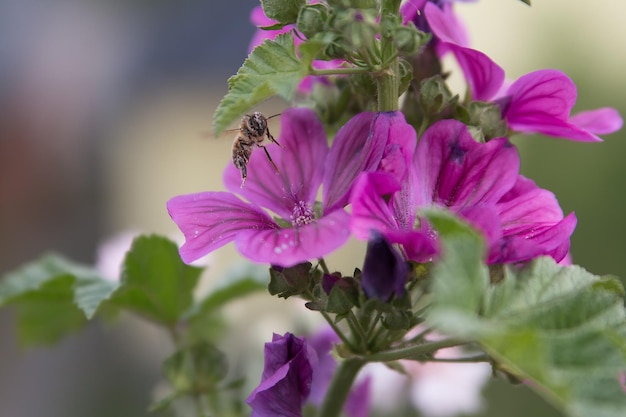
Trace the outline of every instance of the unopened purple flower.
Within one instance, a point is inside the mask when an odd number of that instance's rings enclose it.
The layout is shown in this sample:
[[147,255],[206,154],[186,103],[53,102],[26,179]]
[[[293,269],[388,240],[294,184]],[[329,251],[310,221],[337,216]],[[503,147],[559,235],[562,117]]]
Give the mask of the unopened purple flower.
[[[331,328],[326,328],[307,339],[296,337],[289,332],[282,336],[274,334],[272,342],[265,344],[265,364],[260,384],[248,398],[247,402],[253,409],[251,417],[302,417],[302,406],[309,404],[319,407],[324,399],[337,367],[337,363],[331,353],[333,345],[341,341]],[[344,409],[348,417],[367,417],[369,410],[369,380],[363,380],[355,384],[348,397]]]
[[383,236],[378,233],[374,232],[368,243],[361,278],[361,282],[365,295],[369,298],[377,298],[384,301],[389,301],[393,295],[400,297],[404,295],[408,272],[408,267],[406,262],[402,256]]
[[489,263],[521,262],[542,255],[551,255],[558,261],[566,256],[569,245],[569,238],[576,224],[574,214],[564,218],[558,203],[552,194],[519,175],[519,157],[515,148],[504,138],[498,138],[485,143],[478,143],[472,138],[465,125],[455,120],[444,120],[433,125],[425,133],[418,144],[408,181],[404,184],[384,173],[364,173],[356,182],[352,196],[352,231],[358,237],[367,239],[373,230],[381,233],[389,242],[401,244],[409,258],[421,262],[427,261],[438,251],[436,234],[423,219],[417,218],[417,211],[422,208],[436,206],[447,208],[463,218],[483,233],[489,249]]
[[[267,146],[280,173],[277,173],[261,151],[253,152],[248,165],[249,176],[244,188],[240,188],[240,172],[230,164],[224,172],[224,183],[231,192],[208,192],[174,197],[167,203],[168,211],[185,236],[185,243],[179,251],[184,262],[191,262],[232,241],[243,255],[253,261],[282,266],[290,266],[311,259],[322,257],[343,245],[349,237],[349,216],[345,209],[354,180],[360,173],[380,169],[390,157],[396,162],[405,156],[404,149],[410,149],[409,141],[415,142],[415,133],[399,112],[379,113],[362,113],[354,117],[339,131],[329,150],[322,124],[311,109],[288,109],[281,116],[280,148],[272,143]],[[316,197],[320,185],[323,185],[321,210],[316,210]],[[406,175],[407,168],[388,171],[397,176]],[[270,210],[282,219],[277,222],[264,210]],[[240,195],[250,202],[243,201],[236,194]]]
[[296,337],[290,333],[285,333],[284,337],[274,333],[272,343],[265,343],[265,363],[260,385],[251,394],[246,401],[253,409],[251,417],[302,417],[302,406],[310,394],[314,368],[317,364],[316,354],[308,347],[305,339]]
[[524,75],[507,87],[505,83],[504,70],[483,53],[468,47],[466,38],[449,6],[440,8],[430,3],[424,6],[425,16],[432,31],[439,41],[438,48],[441,55],[451,51],[461,67],[474,100],[493,101],[499,104],[502,110],[502,115],[510,129],[524,133],[536,133],[573,140],[590,142],[602,140],[596,135],[613,133],[622,127],[624,121],[614,108],[604,108],[580,113],[572,116],[571,112],[577,97],[576,86],[568,76],[557,70],[540,70]]

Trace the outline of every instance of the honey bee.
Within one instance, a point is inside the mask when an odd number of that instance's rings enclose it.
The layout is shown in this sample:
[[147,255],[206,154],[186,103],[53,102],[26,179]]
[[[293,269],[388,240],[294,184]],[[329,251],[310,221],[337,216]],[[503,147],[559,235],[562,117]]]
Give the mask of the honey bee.
[[238,129],[238,133],[233,143],[232,150],[232,159],[234,166],[240,170],[242,179],[241,187],[243,188],[247,177],[247,166],[252,152],[255,146],[259,147],[263,149],[269,161],[277,173],[279,172],[268,151],[262,144],[266,137],[272,142],[283,148],[270,133],[267,123],[268,120],[278,115],[278,114],[268,117],[259,112],[255,112],[252,114],[243,115]]

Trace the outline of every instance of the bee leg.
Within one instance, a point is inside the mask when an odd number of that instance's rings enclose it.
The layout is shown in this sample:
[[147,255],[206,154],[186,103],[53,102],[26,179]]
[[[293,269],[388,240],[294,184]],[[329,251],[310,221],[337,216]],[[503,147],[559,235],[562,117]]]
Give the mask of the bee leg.
[[247,177],[247,169],[246,165],[242,165],[241,168],[241,173],[242,181],[240,187],[241,188],[243,188]]
[[273,161],[268,151],[264,146],[259,146],[264,150],[267,157],[269,161],[272,165],[276,172],[277,173],[279,173],[279,169],[278,168]]
[[266,131],[267,136],[270,141],[276,144],[280,147],[283,148],[283,147],[271,134],[268,127],[268,129]]

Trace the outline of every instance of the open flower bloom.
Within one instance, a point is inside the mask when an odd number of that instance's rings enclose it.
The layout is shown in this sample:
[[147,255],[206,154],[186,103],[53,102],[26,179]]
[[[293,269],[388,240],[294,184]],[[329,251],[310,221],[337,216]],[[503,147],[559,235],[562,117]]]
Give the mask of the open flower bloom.
[[[360,173],[386,167],[389,175],[400,178],[408,172],[411,144],[415,147],[415,132],[399,112],[379,113],[361,113],[350,120],[338,133],[330,149],[321,123],[310,109],[288,109],[281,116],[280,148],[274,144],[266,145],[279,171],[278,174],[260,150],[253,152],[248,165],[249,176],[244,188],[240,187],[240,173],[232,164],[227,167],[224,174],[224,183],[231,192],[207,192],[174,197],[167,202],[168,211],[185,236],[185,243],[179,251],[184,262],[191,262],[232,241],[243,255],[253,261],[283,266],[289,266],[311,259],[322,257],[343,245],[349,237],[349,216],[345,209],[354,180]],[[316,196],[320,185],[323,185],[321,211],[316,206]],[[281,220],[274,220],[265,209],[279,216]],[[241,200],[236,194],[246,198],[248,202]]]
[[425,132],[416,149],[408,181],[403,183],[385,173],[376,172],[362,175],[355,184],[352,195],[352,231],[358,238],[369,239],[373,231],[380,233],[390,242],[401,244],[408,258],[420,262],[428,261],[438,252],[436,233],[417,214],[419,209],[434,206],[447,208],[467,221],[483,233],[487,243],[489,263],[523,262],[540,255],[551,255],[557,262],[565,257],[569,248],[569,239],[576,225],[576,219],[573,213],[565,218],[553,194],[539,188],[533,182],[519,176],[519,157],[515,148],[503,137],[481,144],[474,140],[463,123],[453,120],[443,120],[433,125]]
[[504,70],[483,53],[467,47],[467,38],[459,26],[450,5],[444,5],[440,8],[430,2],[424,6],[425,16],[432,31],[439,40],[438,49],[440,56],[450,51],[455,56],[463,72],[473,99],[484,101],[494,101],[499,104],[502,110],[502,116],[512,130],[525,133],[536,133],[578,141],[592,142],[603,140],[596,135],[613,133],[622,127],[624,121],[616,110],[608,107],[580,113],[572,116],[571,112],[577,97],[576,86],[568,76],[557,70],[538,70],[520,77],[509,86],[505,86]]

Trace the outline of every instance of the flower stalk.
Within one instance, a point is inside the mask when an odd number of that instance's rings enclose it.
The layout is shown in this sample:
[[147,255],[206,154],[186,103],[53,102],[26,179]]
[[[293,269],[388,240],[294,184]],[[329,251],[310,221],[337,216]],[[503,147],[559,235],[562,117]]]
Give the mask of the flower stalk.
[[399,77],[399,67],[398,52],[396,48],[393,44],[393,37],[391,31],[384,29],[393,26],[393,20],[397,19],[399,15],[400,0],[383,0],[381,7],[381,21],[380,25],[381,29],[381,61],[388,64],[377,77],[378,108],[378,112],[394,111],[398,109],[398,94],[400,82]]
[[343,406],[352,387],[356,377],[361,368],[365,365],[366,361],[361,358],[355,357],[347,359],[340,363],[328,388],[326,396],[322,404],[317,413],[316,417],[338,417],[341,413]]

